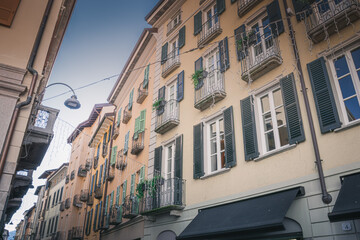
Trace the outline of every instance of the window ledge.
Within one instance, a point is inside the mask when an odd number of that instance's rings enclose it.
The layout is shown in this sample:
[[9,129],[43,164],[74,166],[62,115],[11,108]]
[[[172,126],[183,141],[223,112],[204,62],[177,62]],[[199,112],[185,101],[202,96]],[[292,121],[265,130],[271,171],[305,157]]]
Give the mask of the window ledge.
[[202,180],[206,179],[210,177],[222,174],[226,172],[230,171],[231,168],[226,168],[219,170],[215,172],[207,174],[199,178]]
[[254,159],[254,161],[260,161],[267,158],[272,156],[294,148],[298,145],[296,144],[291,144],[293,145],[288,145],[282,148],[272,151],[269,153],[264,154],[259,156],[258,158]]
[[347,129],[360,125],[360,120],[358,120],[352,123],[350,123],[346,125],[334,130],[335,134],[336,132],[340,132]]

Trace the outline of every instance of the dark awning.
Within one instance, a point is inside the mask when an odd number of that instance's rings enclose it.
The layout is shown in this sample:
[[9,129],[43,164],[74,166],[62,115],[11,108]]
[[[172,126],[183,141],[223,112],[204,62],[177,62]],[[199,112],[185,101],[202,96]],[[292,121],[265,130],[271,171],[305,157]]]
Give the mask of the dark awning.
[[328,214],[329,218],[331,222],[355,219],[360,219],[360,173],[357,173],[346,176],[341,177],[342,185],[339,194],[332,212]]
[[302,231],[300,225],[293,220],[284,217],[296,196],[304,195],[304,187],[297,187],[291,189],[262,196],[223,205],[200,210],[198,214],[179,236],[177,239],[222,239],[226,240],[233,239],[253,239],[261,237],[275,237],[279,238],[283,237],[296,238],[302,236]]

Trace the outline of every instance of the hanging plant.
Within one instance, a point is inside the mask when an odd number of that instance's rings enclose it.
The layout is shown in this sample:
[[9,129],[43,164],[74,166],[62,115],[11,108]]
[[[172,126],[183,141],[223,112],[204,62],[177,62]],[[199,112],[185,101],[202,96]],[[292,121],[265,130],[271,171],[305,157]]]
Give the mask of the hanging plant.
[[153,110],[157,110],[160,106],[162,101],[163,101],[162,97],[161,99],[159,99],[153,103]]
[[160,176],[154,176],[154,178],[152,180],[148,181],[147,186],[147,190],[149,191],[149,195],[153,197],[156,197],[156,193],[157,195],[159,188],[160,190],[160,186],[164,184],[164,178],[163,178]]
[[136,190],[136,195],[138,199],[142,199],[144,196],[145,191],[147,183],[147,180],[141,182],[137,185]]
[[251,45],[255,44],[256,42],[256,34],[254,30],[251,30],[248,34],[248,44]]
[[192,80],[195,88],[197,88],[198,84],[199,84],[199,80],[201,80],[203,75],[202,76],[203,72],[203,69],[199,69],[201,70],[196,70],[194,74],[192,74]]

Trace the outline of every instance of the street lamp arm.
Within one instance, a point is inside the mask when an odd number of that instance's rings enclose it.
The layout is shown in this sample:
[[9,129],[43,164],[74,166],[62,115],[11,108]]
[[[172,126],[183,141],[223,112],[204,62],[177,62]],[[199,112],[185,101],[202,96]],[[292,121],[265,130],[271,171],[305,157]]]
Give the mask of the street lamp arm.
[[55,85],[63,85],[69,88],[70,88],[70,89],[73,93],[73,95],[76,95],[73,89],[67,84],[66,83],[56,82],[57,83],[53,83],[46,86],[44,90],[49,87]]

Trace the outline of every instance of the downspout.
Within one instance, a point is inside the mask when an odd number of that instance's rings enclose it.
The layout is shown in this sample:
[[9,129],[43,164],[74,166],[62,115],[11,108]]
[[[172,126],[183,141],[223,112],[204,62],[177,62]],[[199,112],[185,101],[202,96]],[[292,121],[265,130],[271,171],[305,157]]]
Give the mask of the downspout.
[[46,25],[50,12],[52,5],[54,0],[48,0],[48,1],[41,24],[38,31],[32,51],[29,60],[27,67],[27,70],[33,75],[29,89],[27,99],[23,102],[17,104],[10,123],[9,130],[6,136],[4,144],[3,152],[1,156],[0,163],[0,176],[2,175],[4,168],[7,155],[12,137],[17,121],[19,113],[21,108],[30,104],[32,100],[32,96],[37,82],[38,73],[33,67],[34,62],[40,45],[41,41]]
[[301,64],[293,29],[290,18],[290,16],[287,11],[288,7],[286,0],[283,0],[285,11],[287,21],[289,28],[289,33],[291,40],[298,70],[299,71],[299,75],[301,86],[301,91],[303,94],[304,101],[306,108],[307,116],[309,124],[311,135],[315,156],[315,163],[317,167],[320,183],[322,194],[322,199],[323,203],[327,204],[331,203],[332,199],[331,195],[328,192],[326,186],[325,179],[322,166],[322,161],[320,155],[319,148],[316,136],[314,125],[308,97],[307,92],[307,88],[303,76],[304,76]]
[[[108,176],[110,170],[111,164],[110,164],[112,152],[113,140],[114,131],[115,127],[116,111],[114,108],[113,121],[113,125],[111,131],[110,146],[109,155],[110,157],[108,161],[106,173],[107,173],[106,177]],[[106,179],[104,193],[104,199],[105,201],[103,205],[101,224],[101,226],[104,226],[105,220],[105,213],[106,207],[105,209],[106,204],[106,200],[108,185],[108,180]],[[99,239],[101,239],[101,235],[100,233]]]

